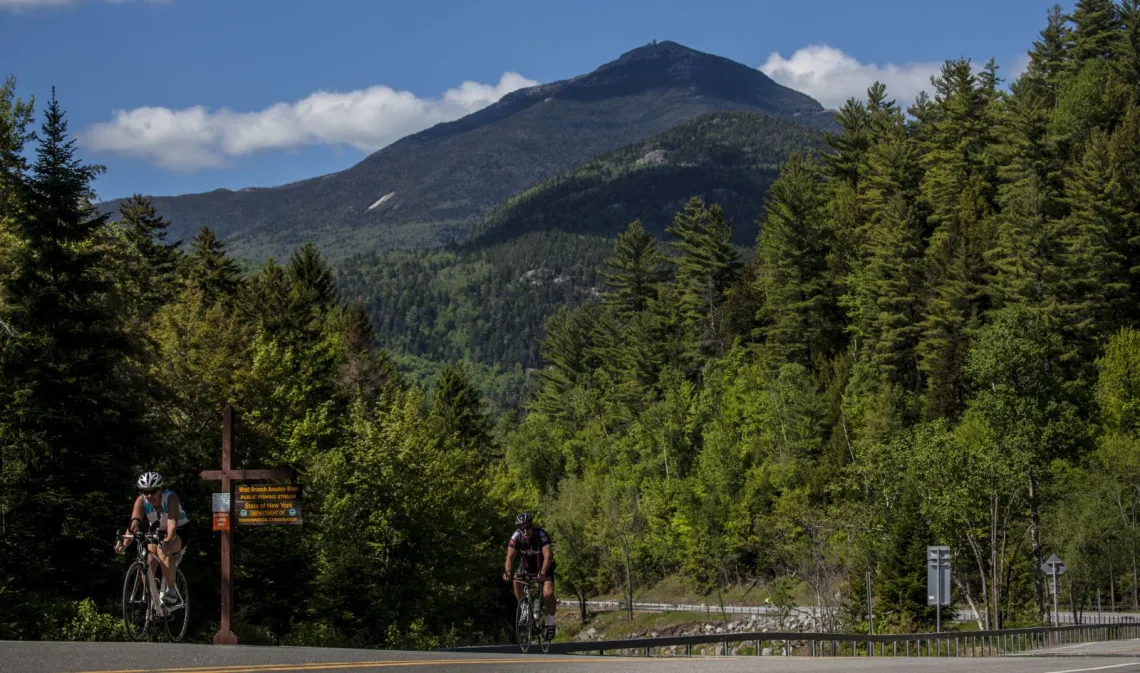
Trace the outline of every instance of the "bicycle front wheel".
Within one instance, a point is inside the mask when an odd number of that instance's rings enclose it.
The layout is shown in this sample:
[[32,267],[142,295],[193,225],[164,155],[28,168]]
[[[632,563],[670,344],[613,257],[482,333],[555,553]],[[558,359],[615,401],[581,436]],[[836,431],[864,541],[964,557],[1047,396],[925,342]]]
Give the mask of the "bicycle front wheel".
[[522,652],[524,653],[528,652],[531,643],[532,625],[531,612],[529,604],[529,600],[525,599],[518,602],[518,610],[516,616],[516,630],[518,643]]
[[187,632],[189,620],[189,610],[190,602],[187,581],[180,567],[176,572],[176,591],[181,600],[181,604],[171,609],[165,620],[165,627],[167,635],[173,642],[180,642]]
[[129,567],[124,578],[123,597],[123,617],[128,635],[133,641],[141,641],[147,637],[150,629],[151,601],[147,584],[146,570],[143,564],[136,562]]

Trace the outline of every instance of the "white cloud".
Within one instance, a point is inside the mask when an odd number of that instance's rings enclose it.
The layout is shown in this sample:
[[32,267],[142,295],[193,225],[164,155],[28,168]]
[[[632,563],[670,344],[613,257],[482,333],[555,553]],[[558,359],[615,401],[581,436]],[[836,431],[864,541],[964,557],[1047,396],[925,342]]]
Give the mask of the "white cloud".
[[[777,82],[812,96],[827,108],[840,108],[850,97],[865,101],[867,88],[876,81],[886,84],[887,96],[906,109],[922,91],[934,96],[931,77],[939,73],[945,61],[929,62],[912,61],[897,65],[889,63],[883,66],[862,63],[837,48],[822,44],[814,44],[797,50],[787,60],[774,51],[759,69]],[[1024,73],[1029,63],[1028,53],[1022,53],[1014,62],[1011,68],[1003,69],[999,63],[998,77],[1002,80],[1000,86],[1006,87]],[[971,65],[974,72],[980,73],[986,60],[974,60]]]
[[[0,9],[9,11],[15,13],[20,13],[29,10],[53,7],[58,7],[78,4],[86,0],[0,0]],[[102,0],[110,4],[127,4],[135,0]],[[144,0],[151,4],[169,4],[175,0]]]
[[257,112],[236,112],[223,108],[211,113],[203,105],[177,110],[161,107],[141,107],[128,110],[114,110],[112,120],[89,126],[78,138],[90,150],[112,152],[140,158],[166,169],[191,172],[198,169],[224,166],[229,158],[265,151],[287,149],[309,144],[349,145],[363,151],[375,151],[398,139],[442,122],[452,121],[494,103],[509,92],[538,83],[514,72],[507,72],[496,85],[466,81],[435,99],[418,98],[412,93],[381,86],[348,92],[317,92],[295,102],[275,104]]
[[886,85],[888,97],[906,108],[923,89],[932,94],[930,78],[939,72],[943,62],[910,62],[899,65],[889,63],[884,66],[863,63],[838,49],[825,45],[817,44],[798,49],[786,60],[777,52],[772,52],[760,70],[779,83],[802,92],[816,99],[827,108],[840,108],[850,96],[864,101],[868,87],[877,80]]

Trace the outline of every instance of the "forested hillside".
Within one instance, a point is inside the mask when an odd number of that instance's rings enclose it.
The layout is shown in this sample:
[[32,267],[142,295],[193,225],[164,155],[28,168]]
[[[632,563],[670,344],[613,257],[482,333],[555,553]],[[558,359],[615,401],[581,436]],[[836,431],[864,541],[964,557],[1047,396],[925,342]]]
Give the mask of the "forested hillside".
[[[531,507],[555,538],[561,596],[633,590],[673,575],[712,597],[732,582],[765,582],[776,605],[812,604],[824,629],[865,631],[864,572],[873,576],[876,631],[913,631],[933,624],[925,593],[924,547],[942,543],[952,547],[956,608],[989,629],[1040,623],[1047,593],[1037,568],[1051,552],[1066,560],[1060,604],[1140,608],[1140,215],[1140,3],[1080,0],[1070,18],[1052,10],[1025,73],[1005,91],[996,66],[949,60],[918,100],[897,102],[879,85],[844,107],[823,156],[792,155],[770,188],[751,256],[732,246],[736,227],[720,206],[689,200],[660,240],[632,221],[605,254],[595,298],[580,297],[548,319],[539,346],[542,366],[521,410],[492,417],[461,368],[443,368],[428,388],[403,380],[371,326],[402,310],[339,295],[325,256],[309,244],[245,277],[213,230],[201,228],[185,251],[171,246],[166,222],[145,198],[131,199],[110,219],[89,202],[94,169],[74,154],[61,103],[19,96],[13,78],[0,88],[0,638],[115,638],[124,559],[111,554],[114,529],[126,526],[137,473],[157,468],[188,505],[195,543],[183,564],[196,602],[192,637],[208,640],[217,603],[217,538],[209,529],[210,492],[197,473],[218,465],[222,406],[235,405],[238,467],[295,467],[305,492],[304,526],[239,529],[236,545],[236,627],[243,643],[420,647],[509,639],[513,599],[499,575],[514,512]],[[509,259],[431,257],[406,269],[424,276],[422,297],[460,296],[503,267],[502,284],[531,261],[521,237]],[[543,240],[599,253],[596,241],[563,233]],[[496,301],[503,305],[524,296],[508,284]],[[478,289],[456,306],[482,309]]]
[[823,135],[790,121],[750,112],[722,112],[703,115],[641,143],[632,144],[533,188],[494,212],[478,229],[483,233],[445,251],[423,252],[395,251],[357,255],[337,265],[339,287],[348,296],[362,301],[372,319],[380,345],[390,350],[405,369],[420,371],[427,381],[433,363],[468,361],[484,373],[479,377],[497,406],[518,407],[534,378],[526,372],[541,366],[540,342],[544,323],[560,306],[575,306],[596,296],[602,283],[597,271],[611,251],[613,240],[634,217],[659,237],[668,236],[663,229],[694,194],[720,202],[736,231],[732,241],[746,252],[755,238],[764,195],[783,161],[795,151],[817,152],[823,148]]
[[641,143],[634,143],[536,185],[507,201],[476,226],[464,248],[481,247],[534,231],[554,231],[616,237],[632,219],[641,221],[654,235],[661,236],[676,212],[694,195],[722,206],[727,217],[738,225],[733,242],[748,247],[756,240],[756,221],[763,208],[763,199],[780,166],[794,152],[811,152],[823,149],[823,134],[789,120],[753,112],[706,113]]
[[967,617],[988,629],[1040,623],[1047,595],[1038,568],[1054,552],[1067,562],[1060,603],[1077,610],[1096,603],[1137,608],[1140,492],[1140,302],[1140,4],[1081,0],[1070,19],[1053,9],[1025,74],[1004,92],[995,63],[946,62],[927,95],[897,104],[880,85],[839,112],[844,131],[821,160],[790,159],[770,191],[753,259],[742,264],[729,247],[731,233],[718,210],[695,202],[675,221],[666,247],[633,225],[616,246],[606,299],[559,312],[547,327],[540,387],[527,415],[505,441],[512,475],[533,487],[533,504],[555,532],[562,588],[585,596],[617,585],[627,591],[677,573],[705,591],[756,578],[774,583],[778,604],[801,599],[817,607],[823,629],[865,628],[864,573],[872,572],[877,630],[907,631],[932,627],[933,609],[926,606],[924,554],[927,544],[949,544],[954,558],[954,600]]

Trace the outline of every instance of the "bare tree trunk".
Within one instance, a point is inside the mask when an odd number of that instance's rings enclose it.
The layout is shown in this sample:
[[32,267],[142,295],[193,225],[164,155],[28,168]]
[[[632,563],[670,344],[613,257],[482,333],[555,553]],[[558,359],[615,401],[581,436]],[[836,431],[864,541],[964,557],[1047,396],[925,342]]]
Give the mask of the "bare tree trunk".
[[[991,559],[991,571],[992,577],[990,594],[993,617],[992,629],[1001,630],[1000,609],[1000,590],[998,564],[997,524],[998,516],[998,498],[994,493],[991,497],[991,530],[990,537]],[[993,493],[993,487],[990,492]]]
[[1132,545],[1132,564],[1133,584],[1132,588],[1133,602],[1133,610],[1140,610],[1140,600],[1138,592],[1140,588],[1140,576],[1138,576],[1137,559],[1135,548],[1135,544]]
[[[986,573],[984,558],[982,551],[977,542],[972,535],[967,535],[967,541],[970,546],[975,558],[978,567],[981,584],[981,601],[986,607],[984,630],[989,630],[991,626],[990,612],[988,607],[990,595]],[[970,525],[969,520],[966,525]]]
[[1114,570],[1110,560],[1110,608],[1113,613],[1117,612],[1116,611],[1115,600],[1115,583]]
[[985,630],[985,626],[981,615],[974,600],[969,586],[963,583],[959,575],[953,575],[952,581],[956,584],[965,597],[972,614],[978,626],[979,630]]
[[1034,568],[1033,572],[1035,596],[1039,619],[1045,614],[1043,577],[1040,569],[1044,563],[1042,548],[1040,540],[1040,518],[1036,477],[1030,469],[1029,476],[1029,494],[1031,514],[1032,548],[1032,553],[1034,561]]
[[631,571],[631,555],[629,545],[623,545],[623,552],[626,575],[627,612],[629,622],[633,622],[633,589]]

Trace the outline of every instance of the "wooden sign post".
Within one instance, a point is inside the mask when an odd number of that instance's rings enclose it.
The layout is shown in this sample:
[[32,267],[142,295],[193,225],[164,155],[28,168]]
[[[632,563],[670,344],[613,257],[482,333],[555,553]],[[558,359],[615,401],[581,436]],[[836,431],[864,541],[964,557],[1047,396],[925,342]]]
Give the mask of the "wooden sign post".
[[[233,502],[233,480],[239,481],[263,479],[291,479],[295,474],[293,470],[283,469],[232,470],[232,455],[233,411],[231,405],[227,403],[223,410],[222,455],[222,470],[206,470],[200,473],[201,479],[209,481],[221,481],[222,502]],[[220,627],[213,640],[214,644],[235,644],[239,641],[231,629],[232,621],[233,596],[232,589],[233,531],[230,522],[231,513],[227,512],[224,518],[225,524],[215,526],[221,533],[221,622]],[[215,512],[215,522],[221,523],[220,512]]]

